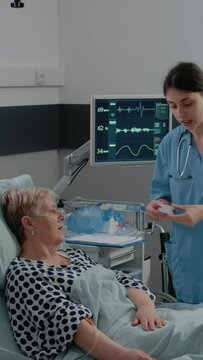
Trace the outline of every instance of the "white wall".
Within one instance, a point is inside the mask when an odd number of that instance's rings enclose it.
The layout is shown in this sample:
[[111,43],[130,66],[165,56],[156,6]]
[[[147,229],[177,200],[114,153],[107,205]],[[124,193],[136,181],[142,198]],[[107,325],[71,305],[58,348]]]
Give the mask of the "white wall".
[[27,174],[31,175],[36,186],[44,186],[50,188],[57,182],[58,178],[58,153],[55,149],[51,151],[48,151],[29,153],[17,155],[6,156],[0,157],[0,178],[9,178],[17,176],[23,174]]
[[59,0],[60,20],[60,61],[66,65],[66,87],[60,90],[60,102],[69,103],[88,103],[90,94],[132,94],[161,93],[163,77],[168,69],[179,60],[193,60],[203,67],[202,35],[203,31],[203,0],[111,0],[77,0],[71,1]]
[[[24,8],[17,9],[9,7],[12,0],[0,0],[0,41],[1,47],[0,68],[7,67],[58,67],[58,2],[55,0],[24,0]],[[0,106],[24,105],[28,105],[58,103],[58,88],[0,88]]]
[[[37,67],[58,67],[58,2],[55,0],[23,0],[25,5],[24,8],[18,9],[11,8],[9,3],[14,0],[0,0],[0,42],[1,46],[0,69],[6,67],[24,67],[28,68]],[[51,187],[57,182],[58,176],[58,154],[56,150],[48,151],[0,157],[0,178],[4,178],[16,176],[25,173],[29,173],[33,178],[36,185],[42,185]],[[51,104],[58,104],[58,88],[49,87],[27,87],[25,88],[0,88],[0,106],[32,105]]]

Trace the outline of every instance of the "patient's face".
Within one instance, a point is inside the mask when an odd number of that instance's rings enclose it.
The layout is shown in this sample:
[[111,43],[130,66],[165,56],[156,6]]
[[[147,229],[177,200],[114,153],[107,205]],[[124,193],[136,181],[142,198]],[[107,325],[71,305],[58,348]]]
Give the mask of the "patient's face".
[[60,244],[64,241],[64,237],[63,224],[64,216],[56,207],[56,205],[53,199],[49,197],[46,197],[43,203],[43,204],[35,216],[33,216],[34,225],[36,229],[36,233],[38,237],[39,236],[41,241],[47,245],[51,246],[51,245],[55,246]]

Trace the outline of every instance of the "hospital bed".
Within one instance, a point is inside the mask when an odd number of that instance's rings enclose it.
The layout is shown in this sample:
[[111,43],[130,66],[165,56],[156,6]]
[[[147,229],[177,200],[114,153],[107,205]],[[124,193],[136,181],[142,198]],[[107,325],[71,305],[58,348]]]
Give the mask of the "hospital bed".
[[[3,218],[2,212],[0,207],[0,359],[5,360],[23,360],[27,358],[21,351],[14,341],[6,308],[5,303],[4,297],[5,279],[6,273],[8,266],[12,259],[18,255],[20,251],[19,245],[16,239],[10,230],[7,226]],[[11,179],[0,180],[0,194],[8,188],[11,187],[33,187],[34,185],[32,180],[29,175],[24,175]]]
[[145,229],[146,234],[151,235],[155,232],[157,228],[159,232],[160,242],[160,253],[158,257],[161,263],[162,286],[162,290],[156,293],[157,301],[156,299],[157,303],[158,304],[166,302],[176,302],[176,296],[172,281],[172,278],[169,270],[166,252],[165,246],[165,242],[169,240],[169,238],[170,234],[166,231],[165,231],[163,226],[158,223],[154,221],[153,221],[146,224]]
[[[18,243],[15,237],[10,230],[6,224],[3,217],[2,212],[0,207],[0,359],[5,360],[23,360],[28,359],[21,351],[14,341],[6,308],[5,303],[4,295],[5,281],[6,272],[8,268],[9,264],[20,252],[20,248]],[[0,196],[7,188],[14,187],[20,188],[23,187],[35,187],[31,177],[28,175],[23,175],[10,179],[0,180]],[[78,349],[73,349],[71,355],[69,351],[68,359],[73,360],[77,358]],[[66,359],[65,354],[61,354],[56,357],[56,360],[62,359]],[[87,356],[86,359],[87,360],[92,358]]]

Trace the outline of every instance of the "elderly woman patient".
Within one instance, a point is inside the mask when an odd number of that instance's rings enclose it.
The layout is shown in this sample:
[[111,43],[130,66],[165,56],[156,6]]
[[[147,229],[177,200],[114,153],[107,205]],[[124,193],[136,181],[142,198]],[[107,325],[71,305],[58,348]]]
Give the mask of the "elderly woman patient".
[[[10,228],[17,238],[21,246],[21,253],[19,258],[15,258],[11,263],[7,274],[6,303],[15,340],[25,354],[31,359],[54,359],[59,354],[66,353],[67,358],[71,360],[71,352],[74,348],[80,349],[81,353],[73,359],[86,359],[116,360],[184,359],[183,354],[203,355],[203,309],[179,311],[162,309],[155,310],[154,301],[155,297],[145,285],[139,280],[134,279],[120,271],[106,269],[92,260],[83,252],[79,250],[68,249],[65,251],[57,250],[64,241],[63,226],[64,215],[56,207],[55,197],[51,190],[43,188],[25,188],[21,189],[10,189],[3,193],[1,201],[4,216]],[[65,356],[59,359],[67,359]]]

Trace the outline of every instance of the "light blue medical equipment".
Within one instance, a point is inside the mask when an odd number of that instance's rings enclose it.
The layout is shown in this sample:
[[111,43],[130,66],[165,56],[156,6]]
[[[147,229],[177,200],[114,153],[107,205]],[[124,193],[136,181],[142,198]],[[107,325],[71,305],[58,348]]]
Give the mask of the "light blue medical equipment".
[[[183,178],[185,173],[186,168],[188,164],[188,161],[192,145],[192,137],[191,133],[189,133],[189,137],[183,137],[183,134],[180,135],[179,143],[177,149],[177,163],[176,161],[177,177],[179,178]],[[180,162],[180,158],[181,144],[182,146],[184,141],[186,141],[188,145],[188,147],[185,159],[184,164],[182,168],[181,170]]]

